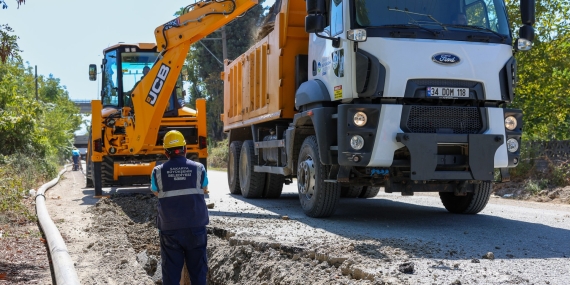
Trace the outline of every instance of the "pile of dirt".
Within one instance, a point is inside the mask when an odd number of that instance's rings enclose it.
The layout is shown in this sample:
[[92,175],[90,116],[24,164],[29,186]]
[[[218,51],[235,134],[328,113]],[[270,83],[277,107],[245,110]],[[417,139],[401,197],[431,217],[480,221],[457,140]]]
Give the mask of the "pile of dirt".
[[[398,251],[402,244],[389,244],[395,241],[379,241],[372,245],[370,240],[360,244],[346,243],[341,241],[325,240],[297,245],[280,243],[269,237],[238,234],[224,229],[224,218],[212,217],[208,230],[209,284],[305,284],[310,279],[312,284],[403,284],[399,277],[414,271],[408,256]],[[134,249],[137,261],[147,274],[147,279],[156,284],[161,284],[160,251],[158,232],[155,225],[157,198],[146,194],[119,194],[107,199],[102,199],[88,210],[94,217],[94,226],[90,228],[91,233],[115,239],[111,243],[114,248],[128,246]],[[125,258],[120,256],[111,256],[121,252],[97,247],[109,245],[94,243],[88,250],[101,250],[106,257],[119,264],[130,264]],[[124,272],[115,274],[124,275],[127,281],[131,279],[126,268]],[[378,274],[379,263],[387,269]],[[139,279],[139,283],[148,284]],[[120,266],[115,272],[121,271]],[[399,270],[402,265],[405,270]],[[126,238],[120,239],[121,234]]]
[[527,184],[529,182],[520,181],[516,182],[500,183],[494,185],[494,194],[504,198],[540,202],[545,202],[566,204],[570,204],[570,186],[560,187],[547,187],[542,190],[534,190],[528,189]]

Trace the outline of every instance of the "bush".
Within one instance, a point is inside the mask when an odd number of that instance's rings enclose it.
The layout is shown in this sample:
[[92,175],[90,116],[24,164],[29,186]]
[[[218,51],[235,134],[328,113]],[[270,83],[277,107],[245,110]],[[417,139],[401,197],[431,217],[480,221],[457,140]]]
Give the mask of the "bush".
[[57,163],[51,162],[45,159],[32,156],[27,154],[17,153],[9,156],[0,155],[0,185],[0,211],[6,220],[19,222],[30,221],[35,221],[35,215],[24,203],[23,196],[28,190],[36,188],[41,185],[45,181],[50,180],[57,175]]
[[221,170],[225,170],[227,168],[228,154],[228,139],[226,138],[225,140],[215,143],[214,146],[209,148],[208,164],[208,168]]

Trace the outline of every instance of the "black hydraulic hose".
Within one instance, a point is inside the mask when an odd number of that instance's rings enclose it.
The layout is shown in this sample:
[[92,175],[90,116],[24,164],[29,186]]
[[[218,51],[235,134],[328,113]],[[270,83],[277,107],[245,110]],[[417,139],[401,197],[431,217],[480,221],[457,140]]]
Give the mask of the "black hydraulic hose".
[[[231,2],[233,3],[232,10],[226,13],[227,12],[214,12],[206,13],[197,19],[191,21],[195,21],[200,22],[202,18],[203,18],[209,15],[218,14],[226,15],[231,14],[235,11],[236,5],[235,0],[215,0],[213,1],[208,1],[204,3],[207,4],[211,4],[211,2],[221,3],[224,2]],[[162,30],[162,34],[165,41],[165,42],[163,49],[164,52],[167,49],[168,45],[168,40],[165,33],[167,29],[180,27],[180,25],[177,25],[170,23],[166,25],[165,25]],[[183,13],[187,13],[189,8],[192,6],[192,7],[198,3],[195,3],[184,8]],[[182,24],[186,25],[189,21],[186,21],[186,22]]]

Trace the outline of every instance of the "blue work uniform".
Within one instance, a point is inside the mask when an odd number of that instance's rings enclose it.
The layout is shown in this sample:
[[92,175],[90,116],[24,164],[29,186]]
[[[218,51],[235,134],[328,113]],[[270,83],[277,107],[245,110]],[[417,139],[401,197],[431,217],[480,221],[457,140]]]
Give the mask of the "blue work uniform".
[[80,154],[79,150],[75,149],[73,149],[72,152],[72,158],[75,165],[78,165],[79,164],[79,160]]
[[206,276],[208,268],[206,247],[207,243],[206,226],[209,222],[209,218],[203,190],[202,188],[207,186],[208,182],[205,169],[202,164],[189,160],[182,156],[173,156],[166,162],[154,168],[151,175],[151,190],[158,193],[158,205],[157,226],[160,232],[160,244],[161,248],[163,284],[179,284],[182,270],[185,260],[192,285],[206,284]]

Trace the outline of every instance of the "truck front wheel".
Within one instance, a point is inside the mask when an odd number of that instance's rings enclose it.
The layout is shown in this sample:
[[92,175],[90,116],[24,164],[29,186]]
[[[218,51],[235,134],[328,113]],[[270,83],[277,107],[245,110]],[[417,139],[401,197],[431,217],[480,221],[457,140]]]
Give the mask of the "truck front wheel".
[[363,191],[363,186],[347,186],[339,184],[341,198],[356,198],[360,196],[362,191]]
[[439,195],[442,202],[444,206],[448,211],[452,213],[465,214],[476,214],[483,210],[487,204],[489,200],[491,194],[492,188],[492,181],[482,181],[481,183],[476,185],[474,193],[468,193],[464,196],[457,196],[452,192],[440,192]]
[[358,197],[360,198],[364,198],[366,199],[376,197],[380,190],[380,187],[368,186],[366,186],[362,191]]
[[321,164],[316,137],[314,135],[306,138],[303,143],[300,150],[297,169],[297,180],[300,202],[304,212],[308,216],[318,218],[331,216],[335,211],[340,195],[340,188],[334,183],[324,182],[330,170],[330,166]]
[[229,147],[229,151],[227,167],[227,172],[229,188],[231,194],[235,194],[237,195],[241,194],[241,191],[239,177],[239,159],[242,145],[242,141],[232,141]]

